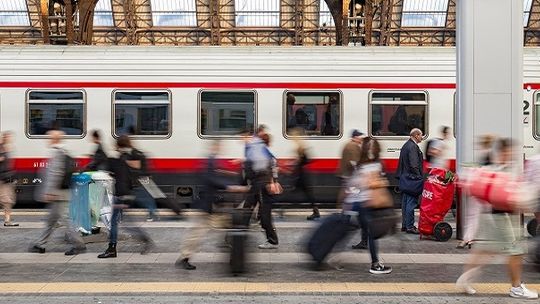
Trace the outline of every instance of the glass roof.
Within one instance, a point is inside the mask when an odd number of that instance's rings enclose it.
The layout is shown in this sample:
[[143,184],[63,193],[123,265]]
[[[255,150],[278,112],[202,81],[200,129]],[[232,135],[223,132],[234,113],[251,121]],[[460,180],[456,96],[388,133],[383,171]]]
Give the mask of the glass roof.
[[319,22],[319,26],[333,27],[335,26],[333,17],[332,16],[328,6],[325,0],[320,0],[320,7]]
[[98,2],[95,9],[93,23],[94,21],[94,26],[105,26],[110,27],[114,26],[114,23],[112,11],[111,0],[98,0]]
[[0,0],[0,26],[30,26],[30,22],[26,0]]
[[172,26],[195,27],[197,26],[196,9],[195,0],[151,0],[152,17],[153,25],[156,26]]
[[403,0],[403,7],[401,25],[403,27],[443,27],[446,25],[446,21],[448,5],[449,0]]
[[236,26],[247,27],[251,26],[254,27],[278,27],[280,24],[280,0],[235,0],[235,4],[236,16],[235,15]]
[[523,26],[526,27],[527,27],[530,17],[531,7],[532,9],[532,4],[533,0],[524,0],[524,15]]

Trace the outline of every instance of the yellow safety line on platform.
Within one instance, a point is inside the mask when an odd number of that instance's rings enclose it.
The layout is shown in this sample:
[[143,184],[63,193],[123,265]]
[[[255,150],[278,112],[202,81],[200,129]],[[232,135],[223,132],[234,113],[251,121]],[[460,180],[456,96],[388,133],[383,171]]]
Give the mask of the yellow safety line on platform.
[[[244,293],[248,294],[265,293],[372,293],[405,294],[460,294],[453,283],[424,283],[420,282],[408,283],[356,283],[350,282],[328,283],[285,283],[215,282],[103,282],[99,283],[85,282],[52,282],[50,283],[0,283],[0,294],[11,293],[54,293],[58,294],[79,293],[178,293],[182,294],[201,293]],[[479,294],[505,294],[509,292],[510,285],[505,283],[482,283],[474,285]],[[540,290],[540,284],[529,284],[530,289]]]

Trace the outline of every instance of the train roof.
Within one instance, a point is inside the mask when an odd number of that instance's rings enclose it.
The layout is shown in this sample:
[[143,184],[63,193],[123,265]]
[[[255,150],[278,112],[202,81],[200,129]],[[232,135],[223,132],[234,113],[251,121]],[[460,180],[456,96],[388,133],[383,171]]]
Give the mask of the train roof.
[[[221,47],[214,47],[106,46],[0,46],[0,79],[6,81],[35,79],[64,80],[68,77],[81,80],[118,80],[125,77],[133,80],[162,81],[166,80],[191,81],[229,78],[237,80],[260,78],[266,81],[298,80],[307,81],[364,81],[368,79],[375,82],[379,79],[402,79],[423,78],[435,82],[455,82],[455,48],[451,47]],[[540,48],[524,48],[524,75],[527,80],[536,79],[540,80]]]

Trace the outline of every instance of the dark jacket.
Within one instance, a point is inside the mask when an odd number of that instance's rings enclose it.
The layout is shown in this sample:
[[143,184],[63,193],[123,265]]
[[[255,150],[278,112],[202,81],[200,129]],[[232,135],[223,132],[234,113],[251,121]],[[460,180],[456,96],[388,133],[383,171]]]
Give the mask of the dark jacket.
[[107,170],[111,172],[113,177],[115,178],[115,196],[122,197],[120,196],[131,195],[132,191],[132,187],[131,174],[130,170],[126,161],[129,159],[129,154],[125,153],[122,153],[119,158],[109,158],[107,164]]
[[84,171],[93,171],[105,169],[107,166],[106,161],[107,163],[108,158],[106,153],[105,153],[101,144],[98,144],[97,148],[92,157],[92,159],[90,163],[85,167]]
[[423,177],[423,155],[418,145],[410,138],[401,148],[398,166],[396,173],[396,177],[399,178],[404,175],[411,175],[417,177]]
[[144,177],[149,177],[150,175],[148,171],[147,160],[146,155],[141,151],[137,149],[133,148],[132,148],[130,154],[129,152],[128,160],[132,161],[136,161],[136,160],[140,161],[141,165],[140,169],[133,168],[131,167],[129,168],[131,173],[131,180],[133,184],[134,187],[138,187],[141,186],[140,181],[139,183],[139,178]]
[[211,214],[213,206],[218,200],[218,191],[227,189],[227,185],[223,178],[217,173],[218,167],[217,160],[215,155],[210,155],[207,160],[207,164],[206,165],[207,169],[205,173],[201,176],[203,188],[201,192],[201,196],[199,200],[199,204],[198,208]]

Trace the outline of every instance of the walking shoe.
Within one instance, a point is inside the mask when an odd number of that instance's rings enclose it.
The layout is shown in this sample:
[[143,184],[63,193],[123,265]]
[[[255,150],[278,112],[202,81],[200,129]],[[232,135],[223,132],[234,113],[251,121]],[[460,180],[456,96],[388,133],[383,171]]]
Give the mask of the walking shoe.
[[18,227],[19,225],[18,223],[12,222],[5,222],[4,225],[6,227]]
[[368,249],[368,242],[364,240],[363,240],[357,244],[352,246],[353,249],[364,250],[364,249]]
[[318,218],[320,218],[320,214],[317,210],[315,213],[315,210],[312,214],[307,217],[307,220],[314,220]]
[[147,222],[153,222],[154,220],[155,219],[151,216],[147,216],[146,221]]
[[476,270],[472,269],[464,273],[457,279],[456,284],[456,288],[462,292],[467,294],[472,295],[476,294],[477,292],[470,284],[471,277],[475,274]]
[[196,268],[197,267],[189,263],[189,259],[187,258],[182,258],[184,259],[179,258],[175,263],[175,266],[181,268],[188,270],[195,270]]
[[388,274],[392,272],[392,268],[388,266],[384,266],[384,265],[378,262],[373,264],[372,265],[369,272],[373,274]]
[[517,287],[512,287],[510,290],[510,297],[516,298],[527,299],[538,299],[538,294],[536,291],[528,290],[523,283],[519,285],[521,286]]
[[331,267],[339,271],[341,271],[345,270],[345,268],[342,262],[343,262],[342,257],[341,259],[340,255],[335,255],[328,259],[327,264]]
[[418,228],[413,226],[413,228],[410,228],[406,230],[406,233],[409,234],[413,234],[417,235],[419,234],[419,230],[417,229]]
[[32,245],[34,246],[30,247],[28,251],[32,253],[37,253],[44,254],[46,251],[47,250],[43,247],[36,245]]
[[115,258],[117,257],[116,244],[110,243],[109,246],[103,254],[98,255],[98,258]]
[[79,248],[75,247],[74,247],[64,253],[66,254],[64,255],[69,256],[75,255],[86,252],[86,247],[81,247]]
[[277,244],[273,244],[267,241],[267,242],[264,243],[259,245],[258,246],[259,249],[277,249],[278,247],[278,245]]

